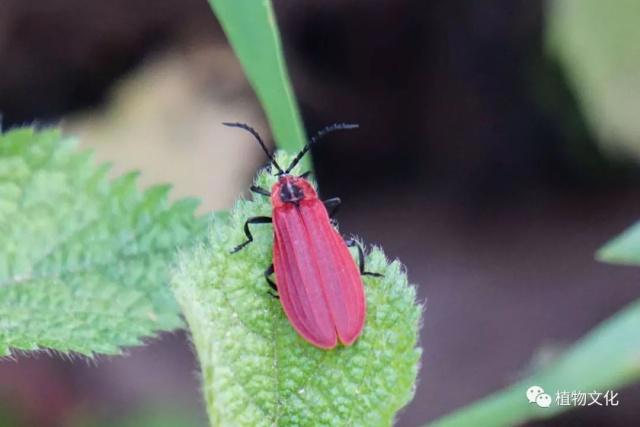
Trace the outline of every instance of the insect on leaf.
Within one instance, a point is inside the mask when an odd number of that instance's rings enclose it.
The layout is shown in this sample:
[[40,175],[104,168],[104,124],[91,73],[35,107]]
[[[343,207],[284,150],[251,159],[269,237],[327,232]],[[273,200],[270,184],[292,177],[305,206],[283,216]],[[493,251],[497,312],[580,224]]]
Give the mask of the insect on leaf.
[[[415,288],[408,284],[406,273],[398,261],[389,262],[380,248],[375,248],[366,258],[367,270],[383,273],[383,278],[364,276],[367,305],[367,317],[363,333],[352,346],[323,350],[311,345],[297,334],[286,317],[279,301],[271,296],[262,273],[272,261],[272,225],[257,225],[253,230],[254,241],[240,252],[230,255],[230,250],[245,239],[241,226],[249,216],[270,215],[271,205],[266,197],[256,195],[253,201],[240,201],[228,218],[220,217],[214,220],[206,244],[183,252],[172,280],[172,284],[189,326],[201,368],[205,400],[212,425],[263,426],[314,425],[385,426],[391,425],[397,411],[412,398],[421,350],[416,345],[422,306],[416,303]],[[276,178],[264,171],[256,179],[257,185],[270,189]],[[280,156],[281,164],[288,164],[290,157]]]

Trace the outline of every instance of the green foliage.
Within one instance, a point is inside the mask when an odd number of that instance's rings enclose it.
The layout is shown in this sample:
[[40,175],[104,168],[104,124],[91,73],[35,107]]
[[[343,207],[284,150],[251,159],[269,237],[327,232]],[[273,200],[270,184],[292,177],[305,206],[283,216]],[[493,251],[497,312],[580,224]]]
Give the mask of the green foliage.
[[[244,239],[242,226],[247,217],[258,215],[270,215],[270,203],[266,197],[256,196],[254,201],[240,201],[229,216],[213,220],[207,244],[183,253],[172,281],[175,292],[190,328],[202,371],[205,400],[212,425],[260,426],[313,425],[385,426],[391,424],[395,413],[412,398],[421,350],[416,345],[422,307],[415,302],[415,289],[408,284],[406,274],[398,261],[389,263],[380,249],[376,248],[367,256],[367,269],[385,274],[384,278],[364,278],[368,304],[367,322],[363,334],[353,346],[326,351],[314,347],[299,337],[286,318],[279,302],[268,294],[263,272],[272,260],[272,226],[255,226],[254,242],[233,256],[228,251]],[[262,171],[257,178],[257,184],[269,189],[276,178]]]
[[599,260],[612,263],[632,265],[640,265],[640,223],[637,223],[631,227],[620,235],[614,238],[598,251],[596,256]]
[[177,306],[167,285],[168,266],[177,247],[186,243],[204,230],[204,221],[194,218],[195,200],[182,200],[170,206],[166,201],[168,186],[154,187],[141,194],[136,190],[136,174],[125,175],[110,184],[106,177],[107,167],[94,167],[89,153],[73,151],[74,143],[55,130],[36,131],[27,127],[0,135],[0,355],[10,355],[10,349],[27,350],[50,349],[62,352],[76,352],[89,356],[95,353],[118,354],[121,347],[139,344],[142,338],[179,327],[181,323]]
[[[227,36],[230,43],[244,68],[245,73],[264,109],[270,124],[277,146],[291,153],[299,151],[306,142],[306,137],[289,78],[282,50],[280,36],[273,8],[270,0],[208,0]],[[311,166],[310,158],[305,158],[302,163],[308,170]]]
[[[548,408],[540,408],[535,405],[529,404],[525,397],[525,392],[531,385],[539,385],[554,397],[555,391],[568,391],[577,390],[589,392],[613,389],[640,381],[640,342],[635,338],[640,327],[640,299],[616,314],[591,331],[550,365],[543,368],[538,372],[502,390],[430,424],[433,427],[452,427],[472,425],[480,427],[507,426],[519,424],[532,419],[549,418],[574,407],[553,405]],[[637,223],[620,235],[613,239],[598,251],[597,258],[607,262],[634,265],[640,265],[640,223]]]
[[[110,414],[109,419],[105,420],[101,419],[95,419],[96,415],[94,410],[84,414],[80,414],[70,421],[64,424],[73,427],[201,427],[206,425],[206,421],[199,416],[199,412],[195,411],[191,408],[176,406],[172,403],[168,403],[163,405],[152,405],[137,409],[133,413],[125,414]],[[4,426],[0,422],[0,427]]]
[[640,98],[638,90],[640,86],[640,28],[636,19],[640,14],[640,2],[633,0],[619,0],[614,3],[597,0],[558,0],[546,2],[548,23],[547,39],[550,52],[564,68],[590,125],[603,142],[622,144],[636,155],[640,155],[640,123],[637,119],[637,112],[640,108]]
[[467,426],[488,427],[517,425],[527,420],[549,418],[573,407],[553,405],[548,408],[541,408],[527,402],[525,392],[531,385],[538,385],[555,398],[555,391],[583,391],[587,392],[613,390],[636,381],[640,380],[640,341],[637,336],[640,325],[640,301],[637,301],[607,320],[590,332],[555,361],[535,374],[520,381],[503,390],[481,400],[433,423],[430,427],[448,427]]

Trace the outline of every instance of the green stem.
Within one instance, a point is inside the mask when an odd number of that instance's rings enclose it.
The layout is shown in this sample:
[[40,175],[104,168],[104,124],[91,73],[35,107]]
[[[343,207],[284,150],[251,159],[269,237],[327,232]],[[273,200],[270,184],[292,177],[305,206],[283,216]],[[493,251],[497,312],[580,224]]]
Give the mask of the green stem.
[[[274,11],[270,0],[208,0],[220,22],[225,33],[241,64],[250,83],[263,107],[272,130],[276,146],[290,153],[296,153],[306,144],[307,139],[289,77],[282,49],[282,45]],[[307,156],[302,162],[305,171],[311,169],[311,161]]]

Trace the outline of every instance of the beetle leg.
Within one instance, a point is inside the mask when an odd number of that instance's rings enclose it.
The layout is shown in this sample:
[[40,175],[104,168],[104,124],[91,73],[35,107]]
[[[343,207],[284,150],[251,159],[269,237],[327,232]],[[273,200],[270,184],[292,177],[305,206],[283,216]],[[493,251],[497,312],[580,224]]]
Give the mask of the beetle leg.
[[247,240],[230,251],[232,254],[237,252],[244,248],[247,245],[253,241],[253,237],[250,230],[249,225],[252,224],[263,224],[272,223],[272,218],[263,216],[256,217],[248,218],[244,225],[244,230],[246,237],[247,235]]
[[334,197],[323,201],[323,203],[328,212],[330,218],[333,218],[337,212],[338,209],[341,204],[341,199],[338,197]]
[[264,275],[265,279],[270,287],[269,295],[279,300],[279,296],[277,294],[277,287],[275,283],[271,280],[269,276],[274,273],[274,265],[272,264],[265,270]]
[[362,275],[377,277],[383,277],[384,275],[380,273],[377,273],[365,271],[365,260],[364,251],[362,247],[358,241],[352,238],[347,238],[349,239],[345,239],[345,242],[348,247],[356,247],[358,254],[358,260],[359,270]]
[[299,174],[299,178],[307,179],[312,173],[312,171],[309,171],[305,172],[300,175]]
[[250,188],[251,191],[258,194],[269,197],[271,195],[269,191],[261,187],[255,186],[252,185]]

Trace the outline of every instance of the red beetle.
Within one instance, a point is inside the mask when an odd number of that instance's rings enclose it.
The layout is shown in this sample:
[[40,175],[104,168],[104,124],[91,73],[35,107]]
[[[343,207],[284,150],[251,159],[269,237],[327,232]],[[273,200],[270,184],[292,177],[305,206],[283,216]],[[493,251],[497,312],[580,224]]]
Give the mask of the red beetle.
[[[281,168],[267,149],[258,133],[246,124],[238,123],[223,123],[227,126],[243,128],[254,136],[270,160],[279,178],[270,191],[252,185],[251,191],[272,198],[272,217],[255,217],[247,219],[243,228],[248,239],[233,249],[232,253],[239,251],[253,240],[249,225],[256,224],[272,223],[274,231],[273,263],[265,272],[265,277],[273,290],[277,292],[286,316],[299,335],[312,344],[323,349],[333,349],[339,342],[347,346],[354,343],[363,330],[366,314],[366,300],[361,275],[382,276],[365,271],[363,250],[355,239],[344,239],[334,227],[327,208],[333,214],[340,203],[339,197],[322,202],[306,177],[308,172],[299,176],[291,175],[291,171],[308,151],[310,146],[326,134],[336,130],[358,128],[355,124],[334,124],[319,131],[292,161],[286,169]],[[357,246],[360,265],[356,265],[347,246]],[[268,277],[275,272],[276,284]]]

